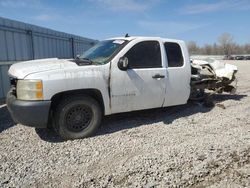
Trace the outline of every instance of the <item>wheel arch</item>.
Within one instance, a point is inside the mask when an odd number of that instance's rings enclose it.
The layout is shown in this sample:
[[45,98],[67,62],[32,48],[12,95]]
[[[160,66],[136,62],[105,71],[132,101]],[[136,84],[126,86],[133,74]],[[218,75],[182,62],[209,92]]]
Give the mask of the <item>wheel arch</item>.
[[51,109],[53,110],[62,99],[67,97],[79,95],[87,95],[94,98],[100,105],[100,106],[102,110],[103,114],[105,114],[105,106],[103,96],[100,90],[96,89],[80,89],[76,90],[64,91],[56,94],[52,96],[51,101]]

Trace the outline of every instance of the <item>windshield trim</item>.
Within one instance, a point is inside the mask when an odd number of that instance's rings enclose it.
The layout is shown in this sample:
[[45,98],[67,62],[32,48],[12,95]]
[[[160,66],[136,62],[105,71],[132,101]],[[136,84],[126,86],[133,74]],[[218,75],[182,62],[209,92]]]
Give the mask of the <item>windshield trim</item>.
[[110,58],[107,59],[105,63],[102,64],[106,64],[109,63],[122,49],[131,41],[127,40],[124,40],[125,42],[119,46],[120,47],[116,50],[117,51],[113,53],[110,57]]

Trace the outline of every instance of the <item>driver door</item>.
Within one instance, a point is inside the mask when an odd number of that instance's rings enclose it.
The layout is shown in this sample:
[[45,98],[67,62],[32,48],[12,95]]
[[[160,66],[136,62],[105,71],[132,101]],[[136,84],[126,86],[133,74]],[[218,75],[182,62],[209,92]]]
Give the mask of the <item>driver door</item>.
[[123,57],[128,57],[128,69],[124,71],[119,69],[117,65],[118,61],[112,62],[111,66],[110,89],[111,105],[111,109],[112,113],[117,113],[145,109],[160,107],[163,105],[164,101],[166,86],[166,69],[163,65],[162,60],[161,46],[159,42],[154,40],[150,41],[142,41],[137,43],[127,51]]

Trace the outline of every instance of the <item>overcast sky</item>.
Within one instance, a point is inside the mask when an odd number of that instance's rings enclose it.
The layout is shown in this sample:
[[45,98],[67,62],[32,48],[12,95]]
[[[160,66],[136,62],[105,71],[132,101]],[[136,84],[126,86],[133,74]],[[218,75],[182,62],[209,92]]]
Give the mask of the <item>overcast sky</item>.
[[198,44],[213,43],[217,41],[219,35],[224,32],[228,32],[234,36],[234,40],[239,43],[250,43],[250,0],[177,0],[85,0],[0,0],[0,16],[53,29],[99,40],[116,36],[122,36],[128,33],[131,35],[143,35],[182,39],[186,41],[197,41]]

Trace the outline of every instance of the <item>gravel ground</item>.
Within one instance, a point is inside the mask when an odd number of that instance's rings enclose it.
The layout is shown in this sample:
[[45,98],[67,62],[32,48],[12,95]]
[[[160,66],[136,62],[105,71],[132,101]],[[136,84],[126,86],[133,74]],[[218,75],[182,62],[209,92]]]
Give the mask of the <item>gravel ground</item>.
[[238,79],[238,93],[234,95],[215,95],[216,106],[212,108],[206,108],[200,104],[190,103],[182,106],[150,110],[111,116],[104,119],[103,125],[97,135],[91,138],[64,142],[49,130],[40,130],[19,125],[14,125],[4,105],[0,107],[0,187],[250,187],[250,78],[250,62],[239,61],[234,63],[239,66]]

